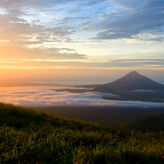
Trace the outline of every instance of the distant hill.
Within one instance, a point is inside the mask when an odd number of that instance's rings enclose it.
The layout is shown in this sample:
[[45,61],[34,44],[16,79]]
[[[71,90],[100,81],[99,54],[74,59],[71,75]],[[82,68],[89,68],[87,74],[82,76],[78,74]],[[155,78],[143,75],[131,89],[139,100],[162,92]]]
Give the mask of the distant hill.
[[145,116],[134,121],[132,121],[128,124],[126,126],[127,129],[132,130],[147,131],[164,131],[164,114],[155,114],[157,115]]
[[108,84],[101,85],[95,88],[96,91],[117,91],[124,90],[122,91],[129,90],[164,90],[164,85],[163,85],[152,80],[147,77],[140,74],[135,71],[129,73],[123,77],[111,83],[106,83]]

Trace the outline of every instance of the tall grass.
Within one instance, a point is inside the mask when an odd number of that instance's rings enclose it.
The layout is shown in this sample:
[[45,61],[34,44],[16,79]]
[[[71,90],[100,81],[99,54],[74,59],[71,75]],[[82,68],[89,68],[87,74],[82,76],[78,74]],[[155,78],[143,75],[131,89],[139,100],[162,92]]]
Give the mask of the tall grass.
[[164,132],[140,132],[130,131],[123,129],[114,129],[110,127],[105,127],[98,124],[76,120],[72,120],[50,116],[44,113],[40,113],[30,109],[26,109],[9,105],[0,104],[0,163],[4,163],[9,164],[16,163],[45,164],[43,163],[54,164],[98,164],[113,163],[115,164],[148,163],[152,164],[157,163],[164,163]]

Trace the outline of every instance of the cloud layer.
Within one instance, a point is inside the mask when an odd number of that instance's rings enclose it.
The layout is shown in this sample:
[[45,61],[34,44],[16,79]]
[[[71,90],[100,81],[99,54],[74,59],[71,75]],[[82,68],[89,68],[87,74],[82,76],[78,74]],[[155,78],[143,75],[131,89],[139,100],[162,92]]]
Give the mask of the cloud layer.
[[1,0],[0,3],[0,58],[1,66],[11,67],[15,64],[21,69],[26,66],[41,66],[54,67],[58,66],[67,68],[76,69],[77,67],[95,69],[103,69],[128,67],[137,68],[164,68],[163,60],[164,42],[164,4],[163,0],[90,0],[46,0],[48,1],[42,0]]
[[135,38],[137,34],[148,33],[155,33],[153,34],[163,33],[162,31],[164,27],[164,1],[160,0],[146,0],[140,1],[142,0],[136,1],[132,0],[131,2],[124,0],[126,1],[115,1],[119,3],[120,3],[120,7],[112,10],[105,14],[103,18],[103,20],[99,26],[103,29],[102,32],[98,33],[97,37],[95,38],[100,39],[108,39],[127,38]]
[[[0,95],[0,102],[16,104],[15,105],[38,107],[41,106],[90,106],[103,107],[107,106],[112,107],[143,107],[141,108],[163,107],[164,103],[157,103],[139,102],[127,101],[107,100],[103,100],[100,96],[104,96],[99,93],[78,93],[60,92],[56,92],[52,90],[52,86],[51,88],[45,87],[38,87],[34,86],[36,87],[15,87],[1,88]],[[112,96],[108,94],[107,94],[106,96]]]
[[[84,37],[79,32],[85,32],[85,37],[87,40],[87,30],[94,32],[92,37],[98,39],[107,39],[130,38],[136,37],[136,35],[144,33],[163,34],[164,20],[164,4],[163,0],[139,0],[137,1],[133,0],[129,2],[129,0],[122,0],[124,1],[116,0],[86,0],[82,1],[76,0],[67,1],[65,0],[55,1],[47,0],[49,1],[37,0],[39,1],[29,0],[25,1],[19,0],[2,0],[0,3],[1,10],[4,14],[0,14],[0,20],[2,28],[1,32],[9,33],[11,38],[15,40],[19,40],[29,41],[28,38],[34,38],[32,43],[36,43],[62,41],[69,41],[67,42],[75,41],[76,37]],[[17,38],[19,34],[20,38]],[[159,35],[158,37],[155,39],[159,39]]]

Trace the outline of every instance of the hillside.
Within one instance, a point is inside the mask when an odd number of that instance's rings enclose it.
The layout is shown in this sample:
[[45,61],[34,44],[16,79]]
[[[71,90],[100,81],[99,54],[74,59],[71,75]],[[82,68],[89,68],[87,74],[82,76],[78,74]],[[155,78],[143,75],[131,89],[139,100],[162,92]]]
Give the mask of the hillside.
[[133,121],[132,121],[126,125],[126,129],[127,128],[130,130],[146,131],[164,131],[164,114],[155,114],[157,115],[145,116],[140,118]]
[[145,132],[147,133],[131,131],[123,129],[114,129],[108,126],[99,125],[99,124],[76,120],[72,120],[56,117],[30,109],[27,109],[10,105],[0,104],[0,163],[35,163],[44,164],[48,163],[69,164],[69,163],[78,164],[88,163],[88,164],[123,163],[129,164],[134,163],[164,163],[164,132]]

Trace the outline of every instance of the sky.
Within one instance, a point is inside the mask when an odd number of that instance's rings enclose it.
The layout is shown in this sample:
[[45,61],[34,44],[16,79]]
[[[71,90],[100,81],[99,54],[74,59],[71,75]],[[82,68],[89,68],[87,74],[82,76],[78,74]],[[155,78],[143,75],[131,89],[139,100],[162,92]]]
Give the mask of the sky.
[[164,82],[164,18],[164,0],[72,0],[0,0],[0,81],[18,81],[22,80],[63,82],[68,83],[74,82],[95,83],[107,82],[114,80],[130,71],[135,70],[152,78],[160,82]]

